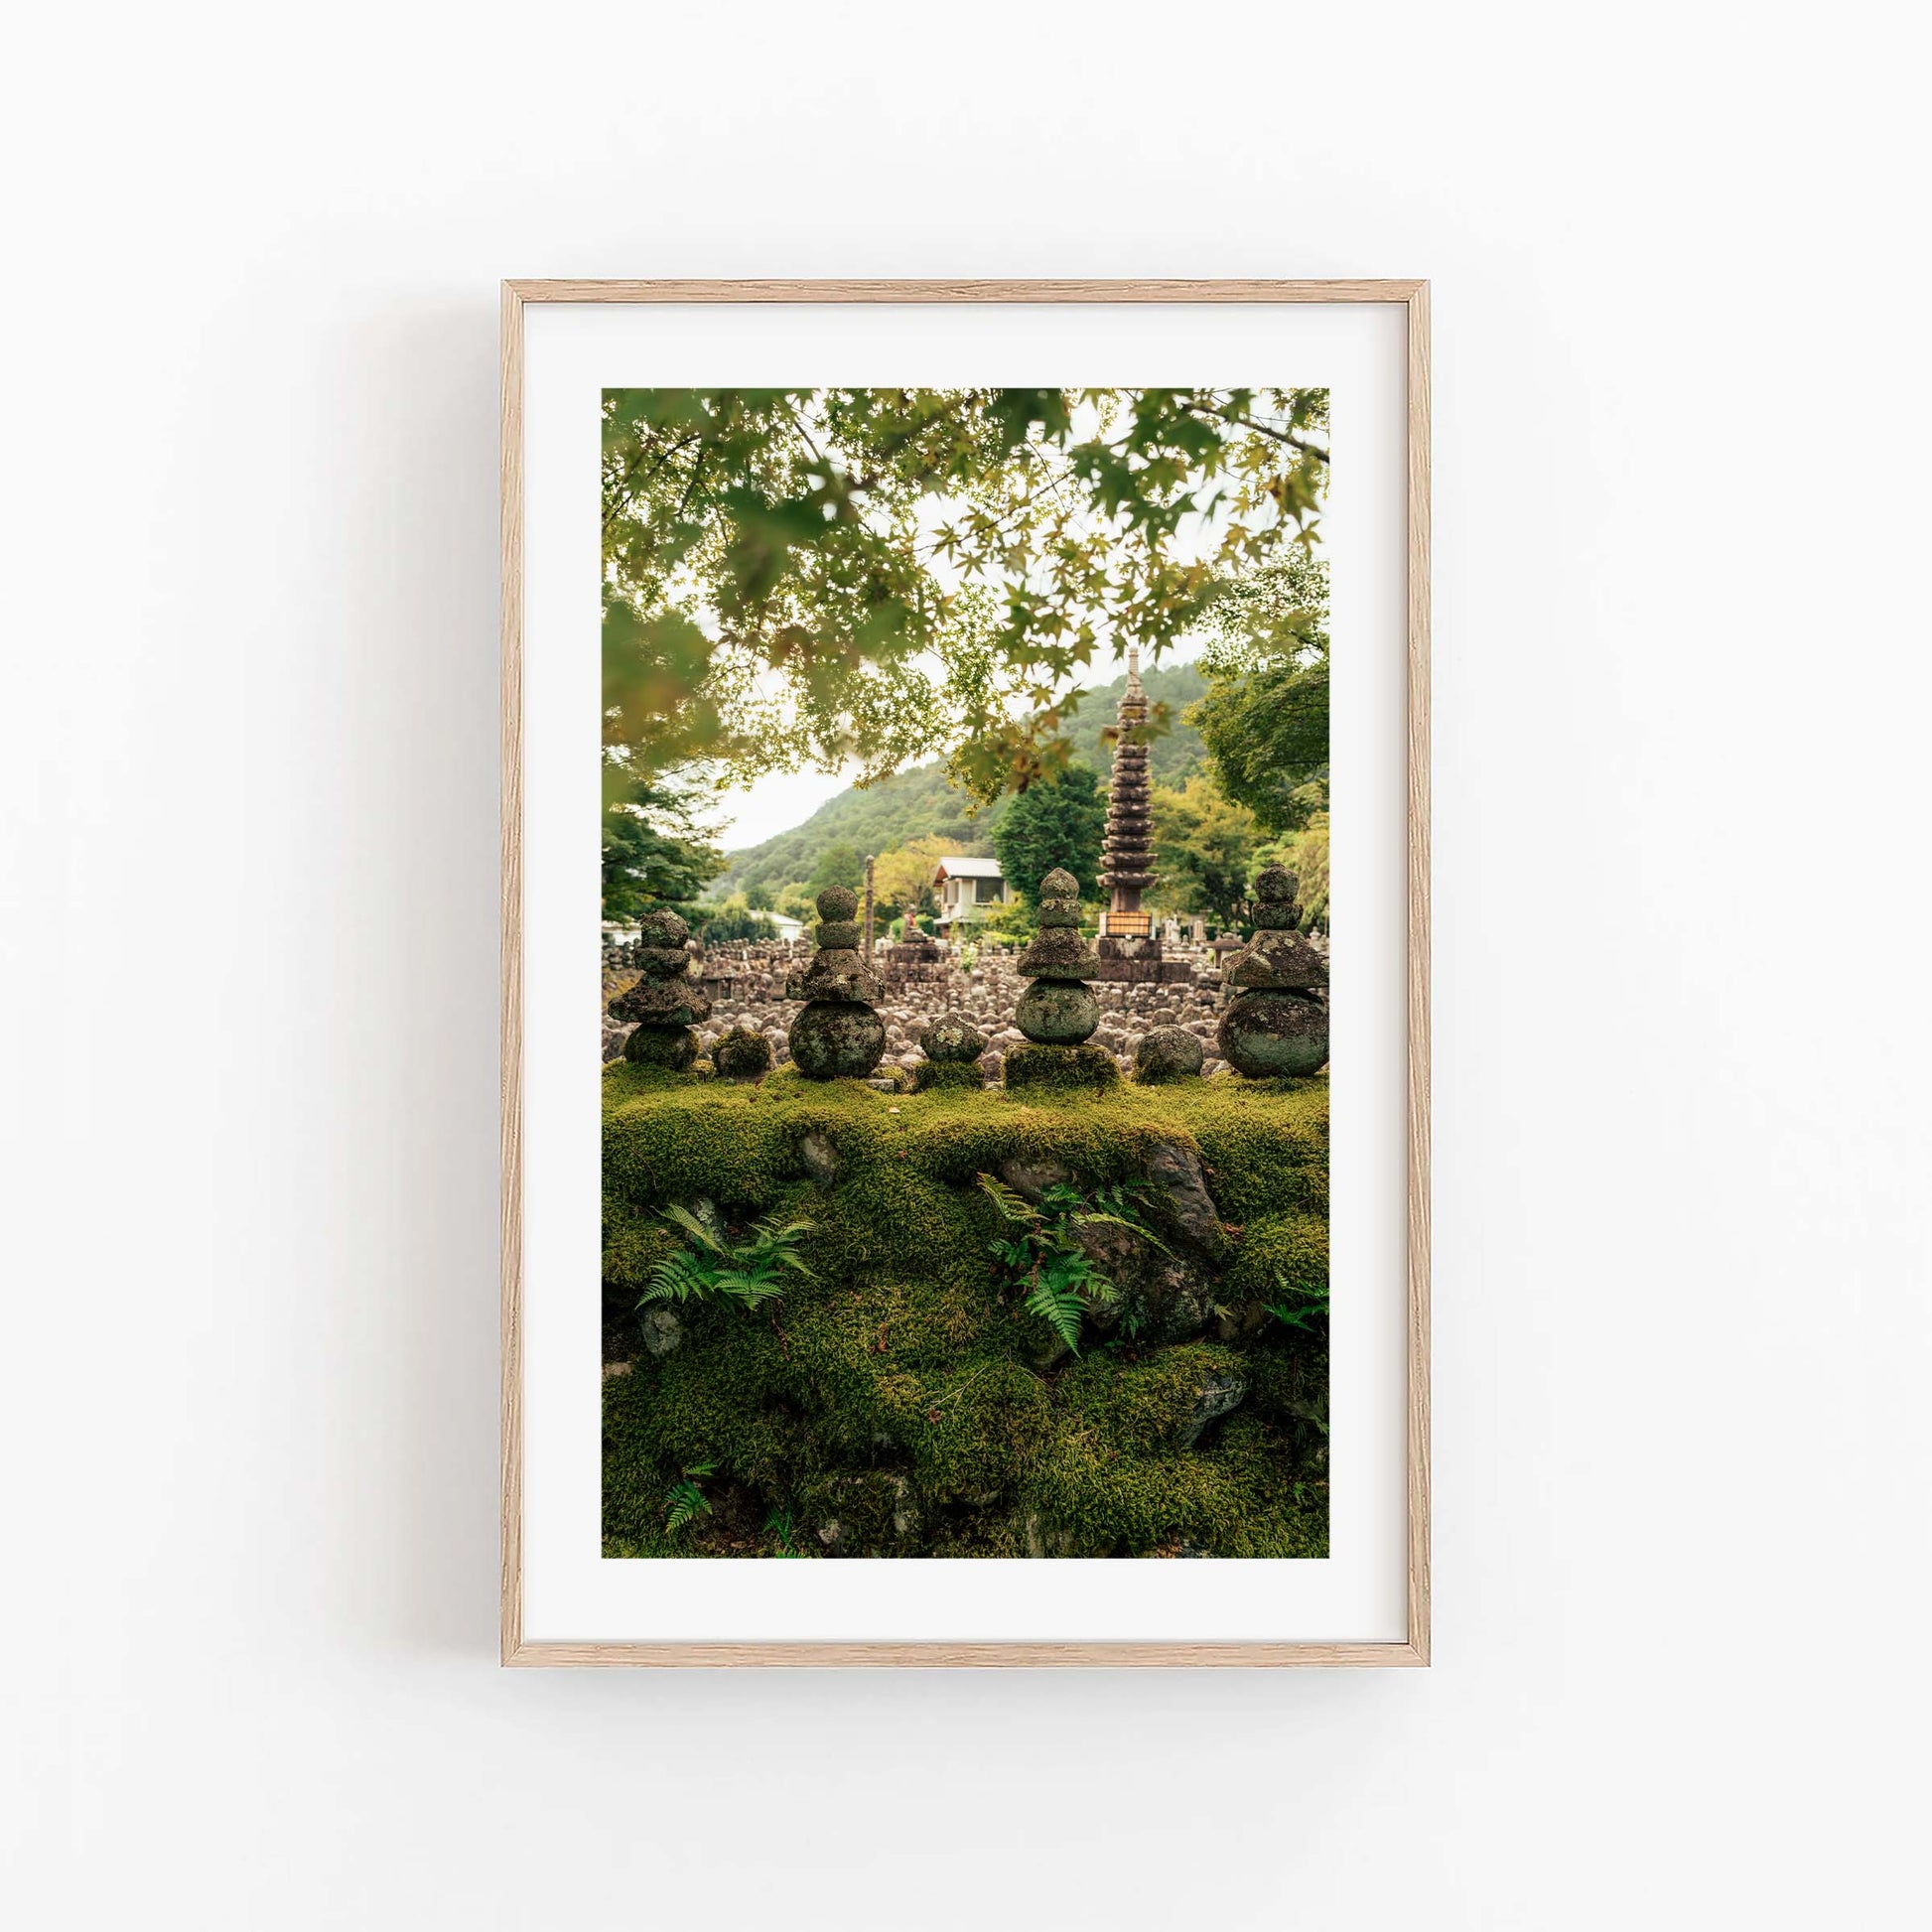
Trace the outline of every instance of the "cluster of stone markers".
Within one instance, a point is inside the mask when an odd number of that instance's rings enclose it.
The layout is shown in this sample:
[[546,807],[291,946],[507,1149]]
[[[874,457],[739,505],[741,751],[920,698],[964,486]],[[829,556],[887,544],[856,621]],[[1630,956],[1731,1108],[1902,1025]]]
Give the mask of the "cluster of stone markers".
[[[1295,876],[1273,865],[1258,876],[1256,936],[1228,959],[1223,978],[1233,995],[1218,1024],[1221,1054],[1250,1079],[1313,1074],[1328,1058],[1327,969],[1319,953],[1300,931]],[[1037,933],[1019,960],[1016,971],[1030,983],[1016,1005],[1015,1022],[1028,1042],[1005,1056],[1006,1086],[1105,1089],[1120,1080],[1112,1054],[1088,1043],[1101,1019],[1091,984],[1102,964],[1079,932],[1078,882],[1058,868],[1040,882]],[[786,997],[805,1003],[786,1035],[792,1062],[810,1080],[871,1077],[886,1048],[887,1029],[872,1003],[884,997],[884,983],[860,950],[857,897],[836,887],[818,896],[814,953],[805,971],[786,980]],[[688,926],[677,914],[659,910],[643,917],[635,956],[643,976],[609,1008],[615,1020],[637,1023],[622,1048],[626,1059],[677,1073],[692,1066],[700,1045],[693,1028],[711,1015],[710,997],[689,973]],[[914,1072],[914,1090],[983,1085],[986,1036],[960,1016],[946,1016],[919,1036],[924,1062]],[[1152,1084],[1199,1075],[1204,1058],[1200,1040],[1178,1026],[1160,1026],[1141,1037],[1134,1060],[1137,1083]],[[773,1051],[764,1035],[740,1027],[724,1035],[712,1048],[714,1068],[722,1079],[756,1080],[771,1069]]]

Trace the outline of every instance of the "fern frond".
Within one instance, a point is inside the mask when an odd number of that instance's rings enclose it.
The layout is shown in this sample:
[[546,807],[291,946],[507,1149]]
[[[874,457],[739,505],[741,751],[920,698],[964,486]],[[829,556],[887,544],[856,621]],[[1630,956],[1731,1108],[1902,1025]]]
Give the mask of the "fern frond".
[[1172,1251],[1155,1231],[1139,1220],[1126,1215],[1102,1211],[1081,1211],[1072,1218],[1082,1225],[1102,1224],[1120,1227],[1144,1239],[1163,1252],[1171,1255]]
[[713,1253],[725,1253],[724,1244],[719,1235],[706,1223],[682,1205],[674,1203],[660,1211],[665,1219],[670,1220],[705,1249]]
[[1061,1341],[1076,1355],[1083,1308],[1077,1292],[1041,1281],[1028,1295],[1026,1305],[1029,1311],[1046,1321]]
[[687,1476],[672,1486],[666,1497],[667,1510],[666,1533],[673,1534],[700,1515],[711,1513],[711,1505],[695,1482]]
[[679,1250],[664,1258],[652,1273],[649,1285],[637,1304],[640,1308],[650,1303],[672,1301],[681,1303],[703,1295],[709,1286],[709,1273],[688,1251]]
[[764,1302],[782,1297],[783,1289],[760,1274],[737,1270],[723,1270],[716,1275],[713,1283],[718,1293],[747,1309],[754,1309]]
[[1019,1222],[1032,1222],[1037,1219],[1036,1213],[1017,1191],[989,1174],[983,1173],[978,1175],[979,1184],[1006,1219]]

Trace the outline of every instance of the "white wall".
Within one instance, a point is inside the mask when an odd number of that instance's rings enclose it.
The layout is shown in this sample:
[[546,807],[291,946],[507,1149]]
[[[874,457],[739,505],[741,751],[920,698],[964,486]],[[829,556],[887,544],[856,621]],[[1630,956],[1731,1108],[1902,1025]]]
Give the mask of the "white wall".
[[[4,1902],[22,1928],[579,1928],[610,1925],[1524,1927],[1902,1926],[1923,1908],[1928,1281],[1924,255],[1918,73],[1889,7],[903,5],[190,5],[42,8],[10,37],[5,419],[4,977],[5,1534]],[[494,1662],[495,280],[535,274],[1430,274],[1437,294],[1438,1654],[1429,1675],[900,1677],[499,1673]]]

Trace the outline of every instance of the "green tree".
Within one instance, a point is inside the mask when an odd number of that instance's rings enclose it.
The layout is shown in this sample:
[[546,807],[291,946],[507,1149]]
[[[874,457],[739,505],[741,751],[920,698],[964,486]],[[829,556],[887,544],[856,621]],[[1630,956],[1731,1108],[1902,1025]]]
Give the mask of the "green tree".
[[1235,922],[1247,898],[1254,858],[1262,837],[1254,813],[1224,795],[1209,773],[1195,773],[1180,788],[1155,787],[1152,798],[1159,898],[1179,910],[1213,916],[1225,925]]
[[1299,548],[1218,594],[1206,621],[1210,642],[1200,662],[1210,681],[1208,692],[1185,715],[1207,749],[1221,790],[1227,798],[1249,809],[1264,832],[1279,834],[1306,827],[1311,812],[1325,808],[1329,752],[1329,657],[1327,565]]
[[744,896],[750,909],[769,912],[773,907],[773,897],[769,887],[761,880],[748,886]]
[[837,844],[826,849],[820,856],[806,885],[807,896],[813,898],[830,888],[846,887],[856,891],[862,889],[864,876],[864,860],[851,845]]
[[994,848],[1007,882],[1030,908],[1037,906],[1039,881],[1054,867],[1063,868],[1077,879],[1083,898],[1098,896],[1097,875],[1104,837],[1106,808],[1095,771],[1085,765],[1069,764],[1054,778],[1033,783],[1012,800],[993,833]]
[[700,935],[707,944],[777,938],[778,929],[770,916],[750,907],[744,895],[735,895],[721,902],[701,926]]
[[1196,621],[1220,588],[1312,534],[1327,467],[1325,391],[1227,389],[612,390],[604,393],[605,741],[612,798],[629,797],[664,769],[698,764],[742,781],[765,770],[857,760],[872,779],[935,749],[949,753],[954,775],[982,801],[1025,786],[1066,761],[1059,732],[1071,705],[1054,697],[1091,660],[1100,637],[1145,646],[1151,661]]
[[875,869],[875,895],[882,916],[909,912],[936,911],[937,907],[932,889],[935,872],[941,860],[963,850],[956,841],[935,837],[922,837],[879,855]]
[[605,810],[602,850],[603,917],[625,924],[656,907],[685,905],[696,898],[707,883],[725,870],[725,856],[695,827],[689,798],[666,784],[647,788],[637,799]]

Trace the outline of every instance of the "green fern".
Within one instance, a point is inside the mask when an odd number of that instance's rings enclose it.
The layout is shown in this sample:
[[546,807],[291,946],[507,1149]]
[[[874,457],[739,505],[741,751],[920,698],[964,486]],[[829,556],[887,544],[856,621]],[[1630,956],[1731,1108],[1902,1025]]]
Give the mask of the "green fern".
[[784,1271],[815,1280],[814,1274],[796,1252],[797,1243],[812,1230],[809,1221],[782,1223],[770,1216],[754,1224],[743,1242],[731,1243],[726,1233],[684,1207],[673,1204],[662,1214],[697,1247],[676,1250],[659,1262],[637,1307],[654,1303],[723,1300],[750,1311],[784,1294]]
[[1080,1227],[1097,1224],[1118,1226],[1168,1252],[1167,1247],[1139,1215],[1130,1189],[1116,1185],[1087,1198],[1068,1183],[1055,1183],[1043,1189],[1037,1206],[991,1174],[981,1173],[977,1180],[1004,1220],[1019,1232],[1001,1235],[989,1244],[989,1252],[1024,1293],[1023,1306],[1043,1321],[1066,1347],[1077,1356],[1082,1318],[1096,1309],[1112,1306],[1120,1297],[1116,1284],[1095,1265],[1079,1241]]
[[1329,1312],[1329,1298],[1326,1290],[1303,1290],[1290,1285],[1277,1268],[1275,1275],[1277,1288],[1285,1299],[1279,1303],[1265,1303],[1266,1311],[1285,1325],[1305,1331],[1311,1329],[1314,1318],[1326,1319]]
[[714,1473],[718,1465],[714,1460],[685,1466],[678,1482],[672,1485],[665,1498],[667,1508],[666,1535],[674,1534],[698,1517],[711,1513],[711,1505],[694,1479]]

